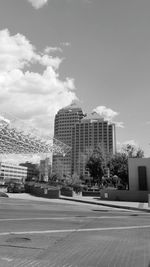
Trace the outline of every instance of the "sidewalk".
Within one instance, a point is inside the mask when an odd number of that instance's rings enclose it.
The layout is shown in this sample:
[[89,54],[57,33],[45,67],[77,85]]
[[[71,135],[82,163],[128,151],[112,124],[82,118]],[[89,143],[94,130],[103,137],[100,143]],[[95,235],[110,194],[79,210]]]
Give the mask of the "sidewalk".
[[70,201],[70,200],[72,201],[84,203],[98,205],[111,207],[124,209],[131,210],[137,210],[141,211],[150,212],[150,207],[148,207],[148,203],[136,202],[131,202],[119,201],[101,200],[100,198],[96,197],[70,197],[60,196],[61,199]]

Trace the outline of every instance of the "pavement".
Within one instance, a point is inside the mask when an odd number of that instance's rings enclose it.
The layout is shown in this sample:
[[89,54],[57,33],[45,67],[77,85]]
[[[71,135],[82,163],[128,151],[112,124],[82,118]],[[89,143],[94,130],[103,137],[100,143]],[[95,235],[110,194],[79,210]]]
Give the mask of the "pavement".
[[147,204],[149,203],[143,202],[134,202],[118,201],[102,200],[98,197],[86,197],[78,196],[72,197],[60,196],[60,199],[47,199],[30,195],[30,194],[25,193],[19,194],[15,194],[7,193],[7,195],[11,198],[28,199],[28,200],[43,201],[57,202],[65,200],[73,202],[88,204],[92,204],[97,205],[111,207],[123,209],[132,210],[137,210],[146,212],[150,212],[150,205]]
[[142,202],[133,202],[119,201],[101,200],[100,198],[96,197],[79,197],[81,196],[73,197],[67,197],[61,196],[61,199],[66,200],[78,202],[83,203],[98,205],[111,207],[124,209],[133,210],[137,210],[141,211],[150,212],[150,205],[149,207],[148,203]]
[[0,197],[0,267],[94,267],[142,267],[148,267],[150,263],[150,214],[144,211],[130,210],[102,205],[100,199],[88,198],[80,199],[79,196],[69,199],[45,199],[25,194],[9,194],[8,198]]

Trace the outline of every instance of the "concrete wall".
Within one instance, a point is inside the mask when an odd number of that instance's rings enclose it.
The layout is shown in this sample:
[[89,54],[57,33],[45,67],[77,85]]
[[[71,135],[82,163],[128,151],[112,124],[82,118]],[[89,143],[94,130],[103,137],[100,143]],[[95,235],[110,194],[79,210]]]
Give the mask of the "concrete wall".
[[129,178],[129,190],[133,191],[137,191],[139,190],[138,175],[138,167],[140,166],[144,166],[146,167],[147,179],[147,184],[149,192],[150,190],[150,158],[129,158],[128,162]]
[[136,191],[120,190],[101,190],[100,192],[100,196],[102,200],[106,200],[119,201],[123,201],[140,202],[148,202],[148,194],[150,194],[150,191]]

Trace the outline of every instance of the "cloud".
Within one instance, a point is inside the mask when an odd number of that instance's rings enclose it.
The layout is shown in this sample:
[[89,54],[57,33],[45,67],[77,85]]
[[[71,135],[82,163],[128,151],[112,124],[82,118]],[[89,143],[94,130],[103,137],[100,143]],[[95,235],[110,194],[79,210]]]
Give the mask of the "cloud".
[[10,36],[8,29],[0,31],[0,71],[10,71],[14,69],[22,69],[27,65],[28,65],[34,61],[36,56],[34,46],[30,44],[30,43],[24,36],[20,34],[16,34],[16,35],[10,37]]
[[[49,0],[27,0],[28,2],[32,4],[32,6],[36,9],[38,9],[42,7],[46,4],[47,4]],[[90,0],[80,0],[81,3],[87,4],[91,4],[93,2]],[[66,3],[73,3],[74,0],[66,0]]]
[[114,121],[115,124],[117,128],[124,128],[125,126],[124,127],[124,122],[118,122]]
[[138,142],[132,139],[131,140],[127,140],[123,142],[117,142],[117,152],[122,152],[124,147],[127,145],[131,145],[138,148],[139,146]]
[[112,119],[118,115],[118,112],[111,110],[113,109],[107,108],[104,106],[99,106],[97,107],[93,110],[93,111],[97,112],[100,116],[104,117],[106,120],[111,121],[112,121]]
[[120,128],[124,128],[124,123],[122,122],[118,122],[114,121],[114,118],[119,115],[119,113],[115,111],[114,111],[111,109],[104,106],[100,106],[96,107],[93,111],[95,111],[97,113],[106,120],[110,122],[112,122],[116,124],[116,127]]
[[28,2],[30,2],[35,9],[38,9],[42,7],[47,3],[48,3],[48,0],[28,0]]
[[49,46],[45,48],[44,52],[48,54],[51,53],[58,52],[62,52],[62,49],[59,47],[49,47]]
[[[55,57],[49,54],[45,54],[37,51],[34,45],[33,46],[26,37],[20,34],[11,35],[8,30],[2,30],[0,33],[0,111],[4,111],[13,114],[29,124],[33,127],[40,129],[45,133],[52,134],[53,132],[53,126],[54,116],[59,109],[70,104],[73,100],[77,99],[75,92],[74,79],[66,77],[63,81],[59,75],[59,69],[62,59],[58,57]],[[43,70],[42,73],[28,70],[26,69],[32,69],[32,64],[42,66]]]

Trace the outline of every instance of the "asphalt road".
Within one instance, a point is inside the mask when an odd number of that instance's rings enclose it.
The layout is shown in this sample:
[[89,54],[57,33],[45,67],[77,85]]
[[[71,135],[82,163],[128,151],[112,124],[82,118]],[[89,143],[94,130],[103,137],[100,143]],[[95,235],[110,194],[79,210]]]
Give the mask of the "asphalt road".
[[67,267],[136,267],[146,267],[150,266],[150,214],[148,213],[121,210],[108,207],[75,203],[61,200],[48,202],[28,200],[23,200],[7,198],[0,198],[0,267]]

